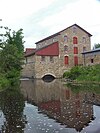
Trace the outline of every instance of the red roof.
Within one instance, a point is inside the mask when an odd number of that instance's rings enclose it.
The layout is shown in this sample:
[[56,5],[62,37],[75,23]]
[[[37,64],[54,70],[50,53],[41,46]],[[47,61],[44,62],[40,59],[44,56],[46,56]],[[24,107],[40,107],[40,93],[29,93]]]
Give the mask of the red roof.
[[26,51],[24,52],[28,53],[32,52],[36,49],[34,48],[26,48]]
[[36,55],[43,56],[58,56],[59,54],[59,46],[58,42],[54,42],[54,43],[47,46],[36,51]]
[[25,56],[29,55],[34,52],[35,52],[36,49],[34,48],[26,48],[25,55]]

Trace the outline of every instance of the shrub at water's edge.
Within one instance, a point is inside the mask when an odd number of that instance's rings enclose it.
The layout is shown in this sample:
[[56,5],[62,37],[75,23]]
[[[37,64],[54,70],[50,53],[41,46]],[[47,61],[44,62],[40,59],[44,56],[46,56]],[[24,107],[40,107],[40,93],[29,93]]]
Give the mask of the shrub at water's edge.
[[100,64],[96,64],[98,65],[88,66],[77,66],[73,67],[70,71],[66,71],[63,75],[64,78],[78,81],[95,81],[100,82]]

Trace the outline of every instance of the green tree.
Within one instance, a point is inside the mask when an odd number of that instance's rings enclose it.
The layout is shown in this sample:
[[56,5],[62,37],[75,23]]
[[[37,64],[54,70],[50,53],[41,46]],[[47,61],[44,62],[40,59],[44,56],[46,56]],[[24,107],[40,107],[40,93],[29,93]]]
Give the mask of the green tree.
[[23,29],[18,30],[17,32],[13,31],[12,34],[12,38],[10,32],[6,32],[6,36],[9,38],[6,40],[7,44],[12,44],[16,45],[17,49],[18,49],[18,53],[21,54],[23,54],[24,48],[23,44],[24,44],[23,38],[25,37],[22,36],[23,32],[22,34]]
[[98,43],[94,45],[94,49],[100,48],[100,43]]
[[1,38],[0,43],[0,49],[1,47],[0,54],[0,75],[4,75],[5,78],[4,79],[6,78],[10,83],[10,85],[15,85],[15,84],[18,80],[20,76],[20,74],[22,62],[24,50],[24,45],[23,45],[24,43],[22,34],[22,29],[21,29],[16,32],[15,31],[11,32],[11,30],[6,27],[0,27],[3,28],[7,31],[3,34],[0,34]]
[[11,33],[11,29],[10,29],[7,27],[5,27],[1,26],[0,28],[3,29],[5,29],[5,33],[4,34],[0,34],[1,37],[0,42],[0,47],[3,48],[6,46],[4,45],[13,44],[11,45],[16,45],[17,49],[18,49],[18,53],[21,54],[23,54],[24,50],[24,45],[22,45],[26,42],[24,41],[23,40],[24,36],[23,35],[23,31],[22,33],[23,29],[19,29],[16,33],[16,31],[12,31]]

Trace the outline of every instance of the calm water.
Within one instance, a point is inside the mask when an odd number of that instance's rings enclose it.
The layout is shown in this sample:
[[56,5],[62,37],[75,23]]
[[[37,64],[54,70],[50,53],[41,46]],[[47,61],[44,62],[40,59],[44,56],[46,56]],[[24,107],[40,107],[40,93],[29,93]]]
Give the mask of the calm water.
[[11,91],[1,92],[0,95],[0,133],[80,133],[100,133],[100,87],[98,86],[93,85],[83,86],[69,86],[71,85],[66,86],[64,83],[59,80],[55,80],[51,82],[45,82],[41,80],[25,80],[21,81],[21,91]]

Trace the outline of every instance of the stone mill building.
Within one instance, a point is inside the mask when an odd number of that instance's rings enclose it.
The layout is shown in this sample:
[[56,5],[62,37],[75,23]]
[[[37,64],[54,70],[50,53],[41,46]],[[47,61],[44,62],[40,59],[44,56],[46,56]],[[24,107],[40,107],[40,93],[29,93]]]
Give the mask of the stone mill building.
[[77,24],[74,24],[56,33],[41,40],[37,42],[36,43],[36,49],[27,49],[25,55],[25,65],[23,66],[22,75],[24,77],[42,78],[47,75],[51,75],[55,77],[55,78],[59,78],[62,77],[63,73],[68,70],[74,66],[79,65],[83,65],[84,62],[83,59],[82,53],[91,50],[91,43],[90,38],[92,35]]

